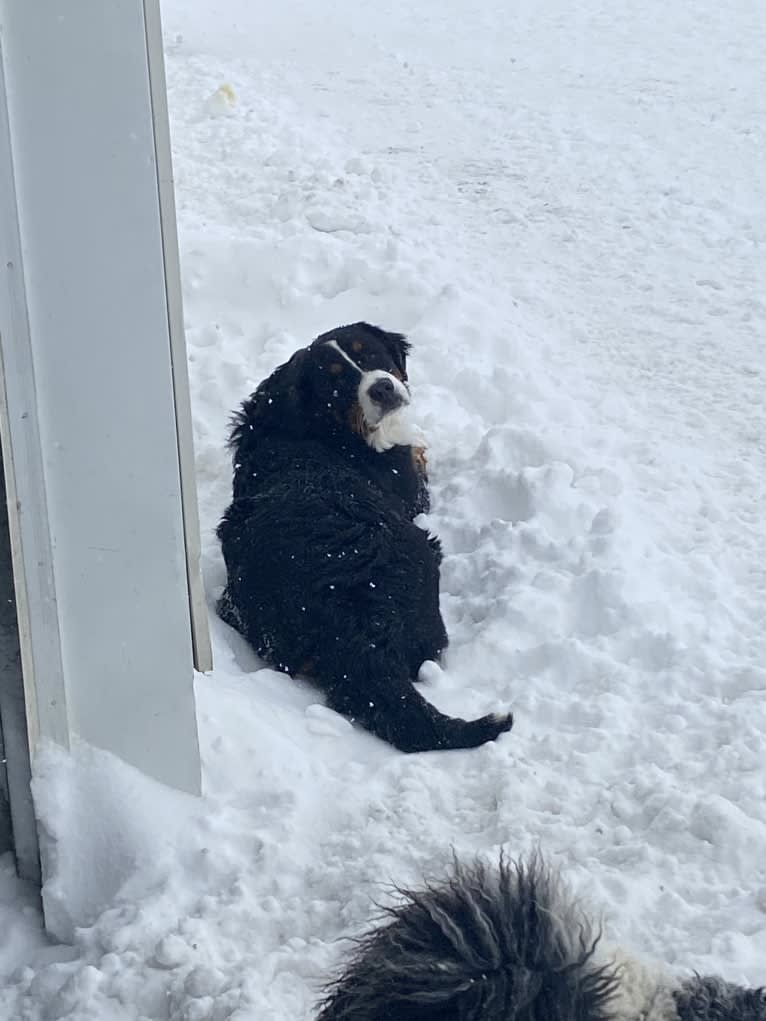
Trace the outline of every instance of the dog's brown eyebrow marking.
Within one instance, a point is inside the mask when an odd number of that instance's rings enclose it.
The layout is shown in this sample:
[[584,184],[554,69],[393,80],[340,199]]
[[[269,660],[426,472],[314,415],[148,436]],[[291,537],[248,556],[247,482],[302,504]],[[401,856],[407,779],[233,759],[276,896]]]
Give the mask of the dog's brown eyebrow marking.
[[345,361],[349,363],[353,368],[363,376],[364,375],[363,371],[353,360],[340,346],[336,340],[333,339],[327,342],[327,346],[331,347],[337,351]]
[[356,353],[360,353],[363,349],[363,343],[357,340],[352,343],[352,350]]
[[340,362],[333,362],[330,366],[330,372],[335,375],[338,375],[343,372],[343,364]]

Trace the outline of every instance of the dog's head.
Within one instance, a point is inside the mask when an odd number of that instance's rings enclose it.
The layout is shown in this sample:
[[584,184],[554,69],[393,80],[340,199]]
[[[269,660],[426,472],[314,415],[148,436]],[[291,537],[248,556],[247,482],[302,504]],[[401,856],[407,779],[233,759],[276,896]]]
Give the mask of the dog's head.
[[402,414],[410,400],[406,362],[410,346],[403,335],[361,322],[333,330],[321,335],[309,346],[297,352],[260,385],[246,407],[248,422],[267,431],[302,437],[336,435],[348,431],[364,439],[372,449],[382,452],[397,444],[410,444],[415,438],[406,427]]

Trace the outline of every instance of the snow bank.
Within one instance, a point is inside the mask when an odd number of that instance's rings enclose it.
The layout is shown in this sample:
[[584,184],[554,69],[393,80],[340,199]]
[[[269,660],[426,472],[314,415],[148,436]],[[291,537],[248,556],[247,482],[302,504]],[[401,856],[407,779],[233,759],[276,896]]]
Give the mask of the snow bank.
[[108,753],[77,740],[69,753],[50,743],[38,750],[34,765],[33,793],[47,878],[43,891],[46,924],[52,936],[71,943],[77,928],[91,925],[135,873],[150,876],[174,850],[182,827],[200,810],[196,800],[167,788]]

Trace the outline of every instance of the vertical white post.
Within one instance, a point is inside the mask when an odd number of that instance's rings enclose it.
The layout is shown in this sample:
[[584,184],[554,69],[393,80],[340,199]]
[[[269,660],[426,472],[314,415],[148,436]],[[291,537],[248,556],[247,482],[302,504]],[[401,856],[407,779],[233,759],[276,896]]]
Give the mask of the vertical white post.
[[210,647],[199,570],[199,538],[158,0],[0,0],[0,354],[2,358],[2,434],[30,750],[46,737],[66,746],[71,733],[114,753],[151,776],[184,791],[199,792],[200,770],[193,692],[193,664],[210,669]]

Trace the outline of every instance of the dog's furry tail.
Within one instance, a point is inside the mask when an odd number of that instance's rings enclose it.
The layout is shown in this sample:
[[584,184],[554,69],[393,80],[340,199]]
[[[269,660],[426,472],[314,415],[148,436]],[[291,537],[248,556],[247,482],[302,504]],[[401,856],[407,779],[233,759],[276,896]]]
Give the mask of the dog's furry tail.
[[448,879],[416,891],[400,890],[404,903],[384,910],[388,921],[357,941],[356,949],[343,973],[328,987],[317,1021],[524,1021],[610,1021],[615,1012],[611,1008],[619,977],[615,966],[596,963],[594,954],[600,935],[560,885],[557,877],[538,857],[521,864],[501,857],[498,868],[490,868],[479,860],[467,865],[455,861]]

